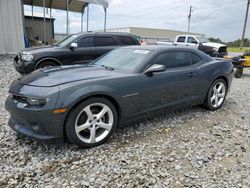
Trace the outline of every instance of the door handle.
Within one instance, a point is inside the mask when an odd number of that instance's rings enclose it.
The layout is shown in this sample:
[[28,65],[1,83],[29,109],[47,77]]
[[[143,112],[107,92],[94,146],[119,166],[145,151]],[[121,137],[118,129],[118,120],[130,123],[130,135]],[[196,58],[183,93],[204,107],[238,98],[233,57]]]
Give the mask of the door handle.
[[188,75],[190,77],[194,77],[196,74],[196,72],[189,72]]

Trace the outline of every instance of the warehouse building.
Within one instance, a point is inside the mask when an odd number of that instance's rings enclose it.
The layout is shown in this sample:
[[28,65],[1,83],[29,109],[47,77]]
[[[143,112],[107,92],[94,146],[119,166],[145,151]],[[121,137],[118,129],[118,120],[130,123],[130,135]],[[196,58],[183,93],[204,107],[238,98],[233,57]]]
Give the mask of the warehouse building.
[[9,53],[14,53],[24,48],[24,38],[23,23],[22,8],[21,1],[19,0],[0,0],[0,54]]
[[[87,19],[86,24],[87,31],[88,31],[89,19],[89,4],[96,4],[102,6],[104,10],[104,31],[106,28],[106,19],[108,4],[108,0],[0,0],[0,54],[15,53],[23,49],[28,44],[27,39],[34,38],[38,38],[38,40],[43,42],[43,44],[49,44],[52,42],[54,35],[53,23],[53,18],[51,18],[51,10],[53,9],[64,10],[66,14],[65,13],[66,29],[66,34],[69,34],[69,12],[73,12],[78,13],[81,18],[81,31],[83,31],[83,17],[86,8],[86,15]],[[33,9],[34,6],[42,8],[43,12],[42,21],[41,20],[41,16],[35,16]],[[28,5],[31,6],[32,10],[31,16],[27,15],[25,18],[24,11],[24,5]],[[46,10],[50,12],[49,17],[45,14]],[[26,20],[29,23],[25,23]]]
[[173,41],[177,35],[192,35],[201,36],[205,36],[204,34],[196,33],[190,33],[182,31],[171,30],[163,29],[143,28],[139,27],[124,27],[126,28],[121,28],[107,29],[107,32],[125,32],[130,33],[137,36],[140,40],[148,44],[154,44],[158,41],[170,40]]
[[[106,29],[106,17],[108,5],[108,0],[0,0],[0,54],[11,53],[15,53],[21,50],[30,45],[33,46],[32,41],[36,42],[40,40],[40,44],[52,44],[56,37],[57,38],[54,34],[54,18],[52,18],[51,11],[52,9],[65,10],[66,12],[66,30],[65,35],[69,35],[69,24],[68,13],[69,11],[79,13],[79,16],[81,16],[81,31],[83,31],[83,16],[85,9],[87,9],[86,14],[87,18],[86,25],[86,31],[89,31],[88,26],[89,14],[89,10],[88,5],[91,3],[97,4],[103,6],[105,15],[104,24],[104,31],[113,32],[125,32],[130,33],[137,36],[139,40],[144,42],[147,44],[154,44],[158,41],[169,40],[173,40],[178,35],[183,34],[200,35],[204,35],[197,33],[191,33],[179,31],[162,29],[143,28],[135,27],[131,27],[111,29]],[[43,8],[43,13],[39,15],[33,12],[33,6],[35,6]],[[32,7],[32,13],[24,15],[24,5],[28,5]],[[50,14],[45,14],[45,9],[49,10]],[[64,37],[61,33],[58,38]],[[28,41],[32,44],[27,45]]]

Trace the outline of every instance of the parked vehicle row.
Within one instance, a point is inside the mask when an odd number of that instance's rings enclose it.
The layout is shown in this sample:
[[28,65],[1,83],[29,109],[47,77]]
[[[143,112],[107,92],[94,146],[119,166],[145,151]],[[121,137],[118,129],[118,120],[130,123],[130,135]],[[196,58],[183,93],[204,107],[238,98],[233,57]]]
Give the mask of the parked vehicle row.
[[[38,70],[14,82],[10,88],[10,94],[6,101],[5,106],[11,116],[9,122],[10,127],[16,131],[29,137],[43,141],[61,143],[68,140],[76,144],[81,147],[90,147],[99,145],[105,142],[112,134],[118,126],[130,121],[152,114],[183,107],[201,104],[210,110],[216,110],[221,107],[225,99],[232,80],[233,70],[232,64],[226,61],[213,59],[204,53],[193,48],[182,47],[146,46],[133,46],[129,47],[124,47],[113,50],[97,60],[90,64],[84,65],[62,66],[46,68]],[[75,50],[74,44],[81,44],[76,42],[70,38],[61,43],[66,43],[64,50],[71,51],[70,46]]]
[[14,59],[14,65],[17,71],[22,74],[27,74],[35,70],[46,67],[62,65],[66,65],[81,64],[88,63],[94,60],[108,52],[120,46],[135,45],[140,45],[139,41],[134,36],[127,33],[96,33],[92,32],[82,34],[82,33],[70,35],[65,38],[61,41],[52,46],[47,46],[30,48],[26,49],[18,54]]

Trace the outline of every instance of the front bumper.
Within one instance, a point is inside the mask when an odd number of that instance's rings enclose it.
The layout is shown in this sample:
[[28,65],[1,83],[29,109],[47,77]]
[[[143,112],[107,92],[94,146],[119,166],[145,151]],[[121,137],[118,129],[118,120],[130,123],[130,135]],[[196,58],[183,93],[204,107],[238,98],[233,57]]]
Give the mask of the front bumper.
[[5,102],[5,106],[6,110],[10,113],[11,117],[9,121],[9,126],[13,129],[19,133],[24,135],[30,138],[34,139],[48,143],[59,144],[64,142],[63,124],[64,120],[64,115],[62,114],[54,114],[52,113],[52,109],[41,109],[43,110],[21,108],[16,104],[10,95]]
[[18,73],[25,75],[23,74],[27,74],[33,71],[34,71],[35,63],[34,61],[26,62],[22,61],[19,55],[17,55],[14,59],[13,61],[14,65],[15,68],[17,72],[20,72]]
[[225,56],[229,55],[228,54],[227,52],[220,52],[222,53],[218,52],[212,52],[214,53],[210,54],[211,57],[215,57],[222,58]]

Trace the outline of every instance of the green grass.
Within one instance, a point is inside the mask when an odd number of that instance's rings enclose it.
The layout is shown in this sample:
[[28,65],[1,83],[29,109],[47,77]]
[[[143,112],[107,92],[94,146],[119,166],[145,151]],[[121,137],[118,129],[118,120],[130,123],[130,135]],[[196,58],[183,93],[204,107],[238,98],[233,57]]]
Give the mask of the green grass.
[[231,52],[245,52],[246,50],[250,50],[250,47],[244,47],[241,49],[238,47],[228,47],[228,50],[226,51]]

